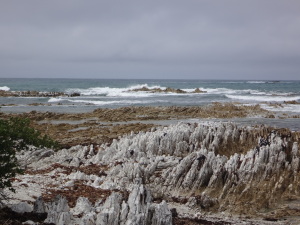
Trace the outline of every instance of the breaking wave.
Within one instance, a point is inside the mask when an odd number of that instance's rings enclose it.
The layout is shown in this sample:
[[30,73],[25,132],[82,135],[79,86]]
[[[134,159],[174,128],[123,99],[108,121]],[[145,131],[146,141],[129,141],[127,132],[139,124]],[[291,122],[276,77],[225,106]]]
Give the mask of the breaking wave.
[[285,96],[278,96],[266,95],[262,96],[244,95],[224,95],[227,97],[231,99],[241,100],[250,101],[260,101],[258,102],[267,101],[281,102],[288,101],[295,101],[300,100],[300,96],[295,96],[291,97]]
[[204,91],[205,91],[209,94],[219,94],[223,95],[230,94],[249,94],[260,95],[267,94],[267,93],[262,91],[250,89],[239,90],[224,88],[199,88]]
[[141,85],[136,85],[125,88],[121,88],[103,87],[93,87],[85,89],[77,89],[75,88],[66,90],[66,93],[75,93],[73,92],[79,93],[84,96],[99,96],[118,97],[127,97],[139,95],[139,97],[145,96],[145,97],[150,95],[148,94],[152,94],[154,93],[140,92],[129,92],[135,89],[139,89],[145,87],[151,89],[155,88],[159,88],[163,89],[166,87],[156,86],[150,86],[147,84],[139,84]]
[[50,103],[54,103],[59,102],[66,100],[67,99],[59,98],[51,98],[47,101]]
[[252,84],[256,84],[269,83],[266,81],[248,81],[246,83]]
[[169,102],[166,100],[154,100],[156,99],[150,100],[146,100],[148,101],[142,100],[118,100],[108,101],[110,100],[103,101],[96,98],[94,99],[96,100],[91,100],[89,97],[89,100],[82,99],[58,98],[51,98],[47,101],[50,103],[57,103],[65,101],[67,102],[80,104],[91,105],[101,106],[106,105],[123,105],[142,104],[149,104],[157,102]]
[[286,104],[284,104],[280,106],[273,106],[265,104],[261,104],[261,106],[262,108],[270,111],[279,112],[287,112],[300,113],[300,105],[290,104],[284,105]]
[[[132,90],[139,89],[144,87],[150,89],[164,89],[167,87],[159,86],[150,86],[147,84],[140,84],[124,88],[101,87],[93,87],[85,89],[81,89],[77,88],[67,89],[65,92],[68,94],[75,93],[79,93],[83,96],[94,96],[117,97],[147,97],[161,95],[182,95],[175,93],[165,93],[159,92],[155,93],[144,91],[138,91],[132,92]],[[207,88],[199,87],[200,91],[201,90],[207,93],[200,93],[203,94],[218,94],[222,95],[229,94],[251,94],[258,95],[273,94],[262,91],[251,89],[246,89],[240,90],[225,88]],[[182,90],[188,92],[185,94],[196,94],[192,93],[196,88],[183,88]]]
[[6,86],[2,86],[1,88],[0,86],[0,90],[3,91],[9,91],[10,89],[10,88]]

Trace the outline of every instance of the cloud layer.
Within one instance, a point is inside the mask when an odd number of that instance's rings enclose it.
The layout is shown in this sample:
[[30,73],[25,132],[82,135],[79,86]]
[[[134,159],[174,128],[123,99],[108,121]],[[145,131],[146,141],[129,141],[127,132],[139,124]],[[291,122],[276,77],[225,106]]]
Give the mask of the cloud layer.
[[0,14],[0,28],[1,32],[0,43],[0,77],[65,77],[88,78],[153,78],[234,79],[299,79],[300,65],[300,2],[296,0],[248,0],[244,1],[238,0],[214,1],[205,0],[171,1],[147,1],[131,0],[101,1],[91,0],[87,1],[79,0],[49,1],[31,0],[21,1],[1,1]]

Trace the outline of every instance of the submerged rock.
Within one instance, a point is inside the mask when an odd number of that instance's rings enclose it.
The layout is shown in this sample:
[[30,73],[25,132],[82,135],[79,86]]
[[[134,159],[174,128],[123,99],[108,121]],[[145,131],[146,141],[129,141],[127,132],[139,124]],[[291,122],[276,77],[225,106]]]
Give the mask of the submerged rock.
[[62,92],[47,92],[29,91],[18,91],[0,90],[0,96],[3,97],[51,97],[66,96],[66,94]]
[[146,92],[157,93],[155,92],[162,93],[176,93],[180,94],[191,93],[206,93],[206,91],[203,91],[198,88],[197,87],[194,91],[190,92],[185,91],[181,89],[176,89],[168,87],[164,89],[158,88],[148,88],[144,86],[145,87],[130,90],[130,91],[135,92]]

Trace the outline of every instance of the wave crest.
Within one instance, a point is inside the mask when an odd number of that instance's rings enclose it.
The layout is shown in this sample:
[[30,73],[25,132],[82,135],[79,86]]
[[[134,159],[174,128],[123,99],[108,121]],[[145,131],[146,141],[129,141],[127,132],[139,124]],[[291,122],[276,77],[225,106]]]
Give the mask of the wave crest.
[[2,86],[1,88],[0,86],[0,90],[3,91],[9,91],[10,89],[10,88],[6,86]]
[[268,95],[260,96],[256,96],[250,95],[252,96],[234,95],[225,95],[227,98],[239,100],[252,101],[265,102],[267,101],[274,102],[272,101],[277,102],[292,101],[296,101],[300,100],[300,96],[286,97],[288,96],[272,96]]
[[163,88],[165,87],[157,86],[150,86],[147,84],[136,84],[138,85],[133,85],[126,88],[122,88],[104,87],[92,87],[85,89],[81,89],[77,88],[67,89],[65,92],[69,94],[72,93],[76,92],[79,93],[84,96],[99,96],[118,97],[125,97],[136,96],[138,92],[132,93],[129,92],[133,90],[145,87],[150,89],[155,88]]

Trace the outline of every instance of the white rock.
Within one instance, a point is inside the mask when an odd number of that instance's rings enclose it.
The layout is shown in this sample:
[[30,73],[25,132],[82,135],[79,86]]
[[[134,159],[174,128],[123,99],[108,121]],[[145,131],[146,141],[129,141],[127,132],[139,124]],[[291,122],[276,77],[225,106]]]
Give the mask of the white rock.
[[69,211],[75,216],[81,215],[81,214],[83,215],[88,213],[94,211],[94,210],[90,202],[87,198],[83,197],[80,197],[77,199],[76,206]]
[[26,202],[21,202],[17,204],[12,206],[11,209],[16,212],[20,213],[31,212],[33,211],[33,209],[32,205],[30,205]]
[[122,200],[122,196],[118,193],[112,193],[107,199],[104,204],[100,213],[98,213],[97,217],[96,224],[103,225],[117,225],[119,224],[119,220],[120,210],[121,209],[120,205]]

